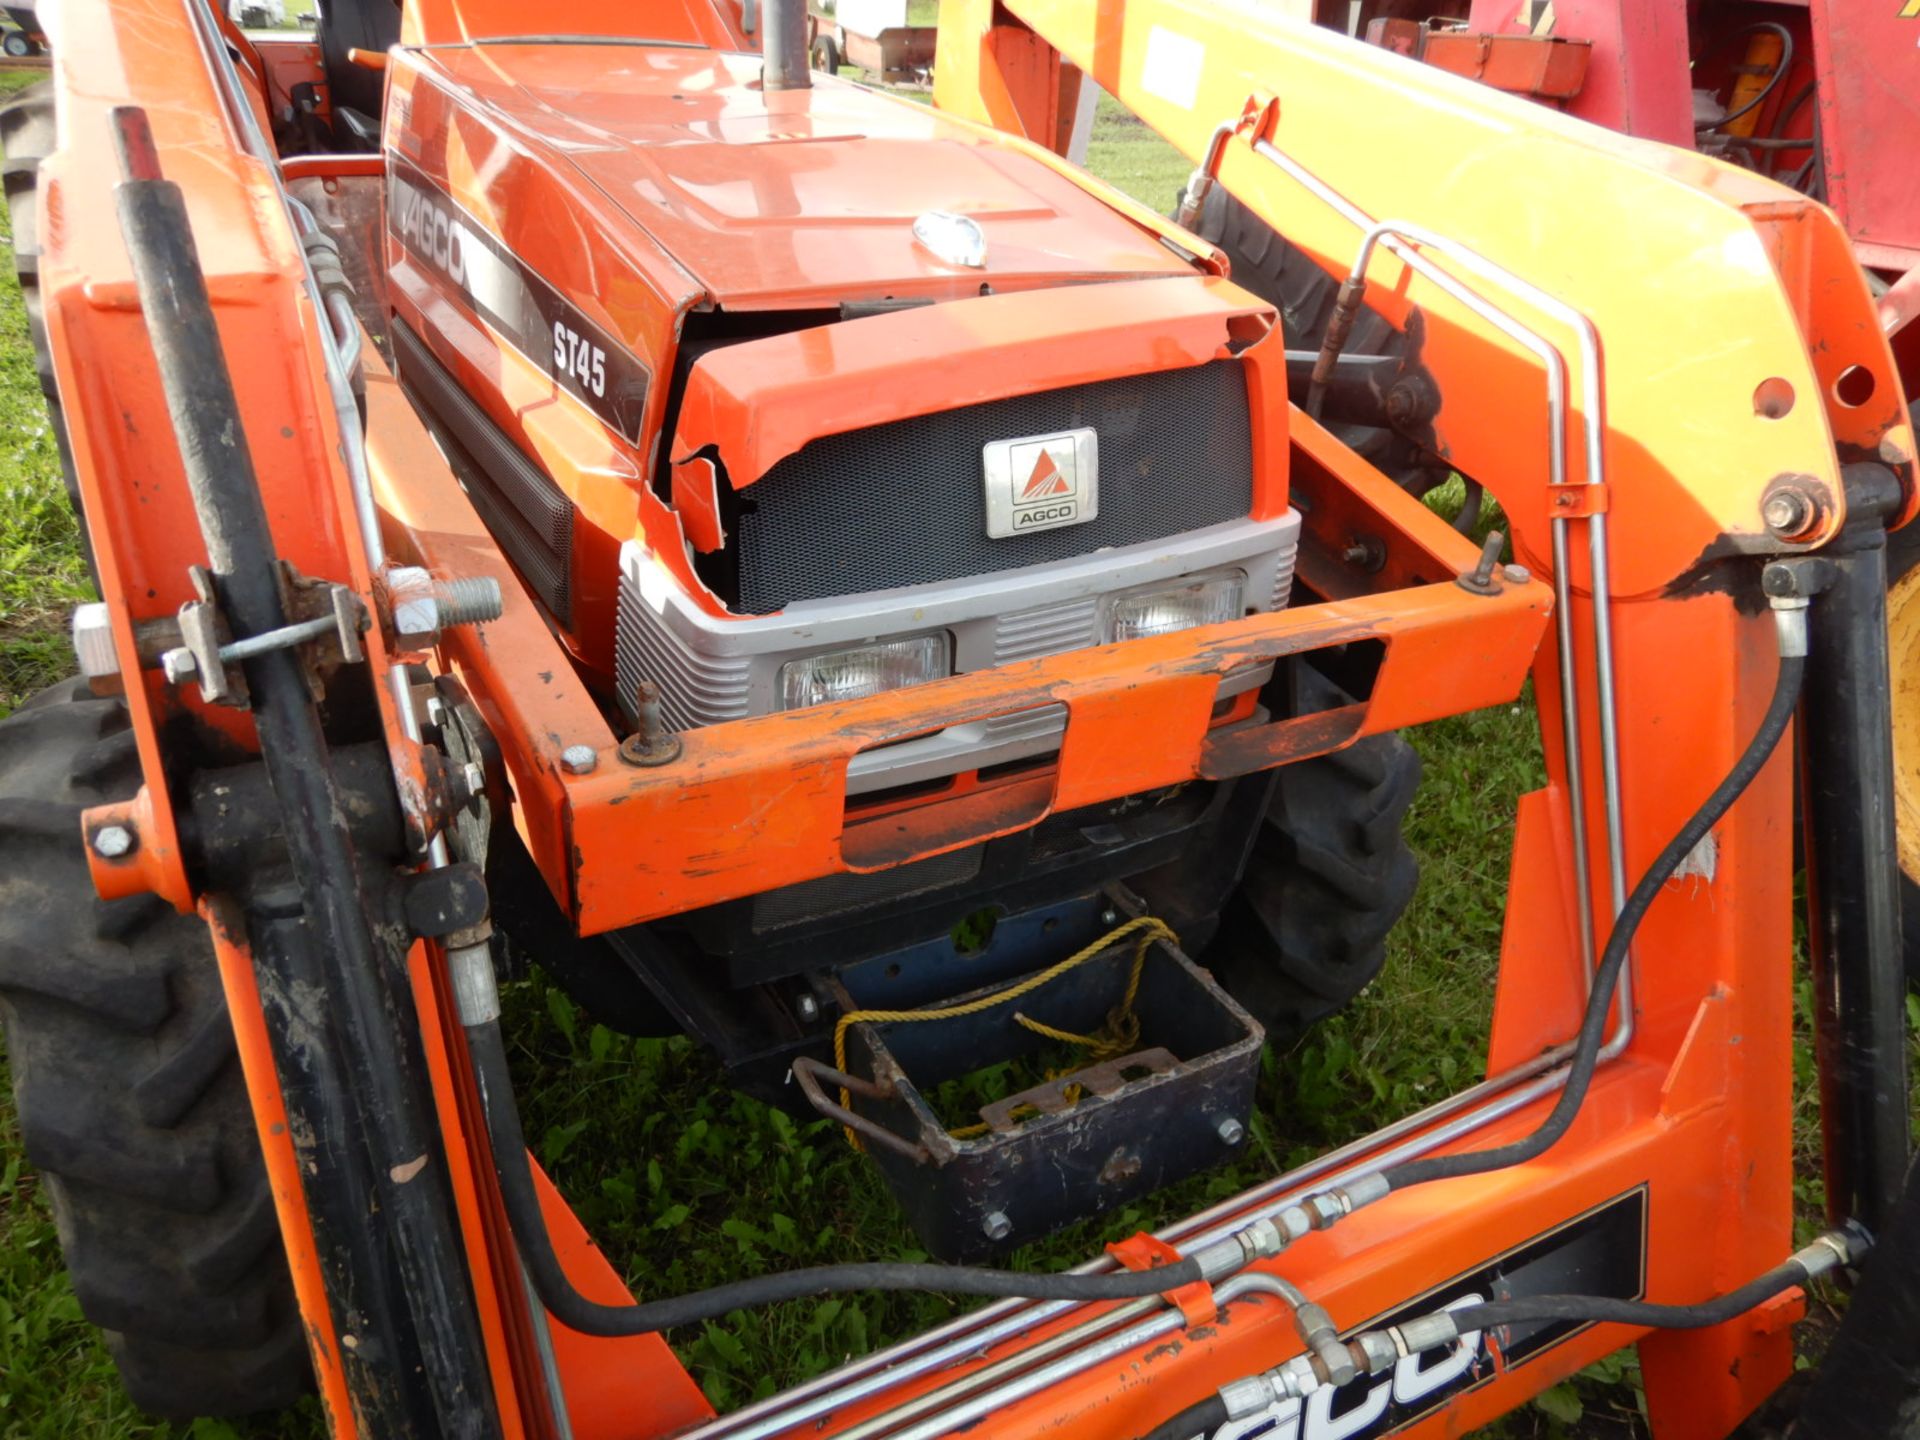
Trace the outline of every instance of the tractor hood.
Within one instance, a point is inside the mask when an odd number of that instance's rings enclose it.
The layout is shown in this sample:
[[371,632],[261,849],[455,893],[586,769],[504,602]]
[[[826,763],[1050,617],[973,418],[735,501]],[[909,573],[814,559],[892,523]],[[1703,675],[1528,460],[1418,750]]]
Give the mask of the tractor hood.
[[[1017,145],[914,103],[822,76],[810,90],[762,93],[758,57],[698,49],[587,45],[486,47],[487,83],[476,87],[535,140],[569,163],[705,289],[710,302],[729,309],[810,307],[884,298],[951,298],[1040,285],[1194,272],[1158,239]],[[931,210],[967,215],[984,231],[986,254],[979,267],[945,263],[914,239],[913,221]]]

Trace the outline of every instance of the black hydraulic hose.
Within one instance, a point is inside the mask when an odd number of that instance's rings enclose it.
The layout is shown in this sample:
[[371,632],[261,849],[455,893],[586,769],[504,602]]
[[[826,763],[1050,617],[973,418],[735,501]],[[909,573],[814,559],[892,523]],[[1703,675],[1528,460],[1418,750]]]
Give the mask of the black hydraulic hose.
[[1151,1270],[1089,1275],[1015,1272],[985,1268],[905,1263],[847,1263],[763,1275],[682,1296],[628,1305],[602,1305],[579,1294],[560,1264],[542,1214],[512,1090],[503,1038],[496,1020],[465,1027],[506,1214],[539,1299],[560,1323],[582,1334],[607,1337],[631,1336],[721,1318],[730,1312],[808,1296],[851,1291],[910,1291],[1043,1300],[1094,1301],[1141,1298],[1207,1278],[1197,1255]]
[[1210,1435],[1230,1420],[1224,1400],[1217,1393],[1187,1407],[1156,1427],[1145,1436],[1143,1440],[1193,1440],[1193,1437]]
[[1615,1323],[1655,1329],[1705,1328],[1730,1321],[1777,1295],[1811,1280],[1806,1266],[1796,1256],[1738,1288],[1708,1301],[1685,1306],[1599,1296],[1549,1295],[1520,1298],[1463,1307],[1447,1312],[1461,1333],[1528,1322],[1563,1321],[1582,1323]]
[[1775,22],[1761,21],[1745,26],[1723,38],[1721,43],[1763,31],[1772,32],[1780,38],[1783,48],[1781,56],[1764,86],[1747,104],[1711,122],[1695,126],[1696,133],[1709,133],[1751,113],[1764,103],[1790,71],[1795,55],[1793,37],[1785,27]]
[[1391,1190],[1432,1181],[1486,1173],[1535,1159],[1563,1138],[1579,1111],[1596,1068],[1617,984],[1639,924],[1668,880],[1764,767],[1785,731],[1797,705],[1806,666],[1805,654],[1782,656],[1772,699],[1749,745],[1720,784],[1660,853],[1631,893],[1613,925],[1593,982],[1566,1081],[1549,1116],[1536,1130],[1522,1139],[1486,1150],[1430,1157],[1390,1167],[1383,1174]]

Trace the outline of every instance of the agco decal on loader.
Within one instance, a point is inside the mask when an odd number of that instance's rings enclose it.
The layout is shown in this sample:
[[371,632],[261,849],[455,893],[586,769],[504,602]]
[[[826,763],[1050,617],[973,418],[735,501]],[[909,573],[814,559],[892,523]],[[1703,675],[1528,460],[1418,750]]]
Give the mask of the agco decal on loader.
[[[1266,11],[1198,0],[946,0],[932,109],[806,71],[804,14],[790,1],[329,4],[314,40],[250,41],[197,0],[69,0],[51,12],[53,98],[8,113],[7,189],[37,341],[104,599],[75,620],[84,676],[0,725],[0,997],[27,1155],[44,1176],[78,1294],[141,1405],[173,1415],[271,1408],[316,1385],[336,1436],[1336,1437],[1460,1433],[1632,1342],[1661,1440],[1727,1436],[1787,1378],[1806,1284],[1831,1272],[1859,1282],[1795,1433],[1888,1436],[1911,1424],[1916,1297],[1892,820],[1855,758],[1886,748],[1883,533],[1915,508],[1914,441],[1868,292],[1829,211],[1753,173],[1603,132]],[[832,1120],[870,1156],[938,1262],[835,1264],[636,1300],[526,1150],[501,1026],[495,958],[510,946],[613,1025],[684,1029],[748,1092]],[[1261,1044],[1325,1017],[1369,982],[1413,879],[1398,827],[1416,776],[1401,727],[1516,699],[1532,677],[1550,780],[1521,803],[1486,1081],[1066,1273],[994,1267],[1007,1248],[1214,1164],[1244,1142]],[[797,1296],[875,1289],[994,1298],[938,1328],[717,1417],[660,1333]],[[1789,1138],[1793,732],[1801,752],[1819,986],[1828,1001],[1828,1230],[1794,1250]],[[1062,160],[1085,84],[1107,90],[1196,161],[1183,215],[1222,188],[1267,229],[1240,262]],[[1469,541],[1415,496],[1434,470],[1463,474],[1499,501],[1515,556]],[[1005,1062],[1030,1085],[956,1115],[948,1082]]]

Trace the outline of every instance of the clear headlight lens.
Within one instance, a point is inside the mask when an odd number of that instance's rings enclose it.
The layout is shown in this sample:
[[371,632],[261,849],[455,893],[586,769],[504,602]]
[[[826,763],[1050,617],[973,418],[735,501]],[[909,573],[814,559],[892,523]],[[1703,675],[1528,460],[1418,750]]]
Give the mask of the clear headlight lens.
[[1240,618],[1243,612],[1244,571],[1232,570],[1194,577],[1172,586],[1138,590],[1117,595],[1108,602],[1104,638],[1111,642],[1159,635]]
[[778,675],[777,696],[780,709],[788,710],[865,697],[947,676],[950,672],[950,641],[945,631],[933,634],[879,642],[802,658],[783,665]]

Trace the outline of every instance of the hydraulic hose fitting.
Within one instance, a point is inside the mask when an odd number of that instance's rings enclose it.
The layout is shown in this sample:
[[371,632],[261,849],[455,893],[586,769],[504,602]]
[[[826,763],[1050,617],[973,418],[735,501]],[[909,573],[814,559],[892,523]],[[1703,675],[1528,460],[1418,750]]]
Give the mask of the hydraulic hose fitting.
[[498,1020],[501,1012],[497,981],[490,946],[484,938],[475,943],[449,947],[447,954],[447,970],[458,1016],[463,1026],[483,1025]]
[[1288,1242],[1288,1238],[1273,1220],[1262,1218],[1230,1236],[1196,1251],[1192,1257],[1198,1264],[1203,1279],[1210,1282],[1236,1273],[1255,1261],[1277,1256]]
[[1832,1230],[1824,1233],[1790,1258],[1802,1269],[1810,1281],[1837,1267],[1854,1267],[1870,1245],[1865,1239],[1864,1232],[1856,1228],[1850,1232],[1846,1230]]
[[1324,1373],[1326,1383],[1335,1387],[1344,1386],[1356,1378],[1360,1372],[1360,1367],[1347,1346],[1330,1337],[1315,1347],[1313,1354],[1319,1364],[1316,1368],[1317,1372]]
[[1460,1337],[1458,1326],[1450,1314],[1442,1312],[1420,1317],[1389,1328],[1386,1334],[1401,1356],[1409,1356],[1453,1344]]
[[1302,1354],[1271,1370],[1237,1380],[1221,1388],[1218,1393],[1228,1420],[1240,1420],[1259,1415],[1282,1401],[1305,1398],[1328,1383],[1310,1355]]
[[1776,625],[1779,653],[1784,658],[1804,658],[1808,652],[1808,636],[1807,613],[1809,602],[1805,597],[1775,598],[1771,603]]
[[1368,1375],[1380,1374],[1393,1367],[1403,1357],[1397,1345],[1387,1332],[1367,1331],[1355,1337],[1349,1347],[1355,1354],[1355,1358]]
[[1316,1193],[1304,1203],[1316,1229],[1327,1229],[1340,1220],[1390,1193],[1390,1187],[1383,1174],[1375,1172],[1360,1177],[1347,1185]]
[[1226,121],[1215,127],[1201,163],[1191,174],[1181,194],[1174,222],[1184,229],[1195,230],[1200,222],[1206,201],[1214,185],[1222,151],[1226,142],[1238,128],[1238,121]]
[[1780,654],[1784,658],[1804,658],[1808,652],[1807,610],[1812,597],[1830,588],[1835,577],[1835,567],[1831,561],[1821,556],[1804,556],[1772,561],[1762,571],[1762,588],[1774,613]]

